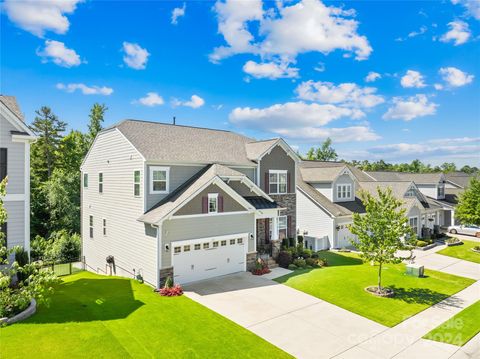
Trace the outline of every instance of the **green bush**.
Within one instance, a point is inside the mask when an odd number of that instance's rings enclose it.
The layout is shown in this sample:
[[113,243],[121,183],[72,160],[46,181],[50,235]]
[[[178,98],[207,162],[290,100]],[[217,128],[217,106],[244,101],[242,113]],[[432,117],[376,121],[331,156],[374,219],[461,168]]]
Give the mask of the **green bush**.
[[31,242],[31,255],[32,261],[42,260],[47,263],[56,262],[62,263],[76,261],[80,260],[81,250],[81,239],[79,235],[75,233],[70,235],[64,230],[53,233],[48,240],[40,236],[36,236]]
[[304,258],[310,258],[312,255],[312,250],[308,249],[303,249],[301,257],[302,256]]
[[320,260],[315,258],[307,258],[305,261],[307,266],[311,266],[312,267],[317,268],[321,266],[320,264]]
[[445,242],[448,244],[453,244],[461,242],[459,238],[455,237],[450,237],[452,238],[448,238]]
[[417,240],[416,245],[418,247],[424,247],[428,245],[429,244],[425,241],[421,240]]
[[288,268],[288,267],[292,262],[292,254],[288,251],[281,251],[278,256],[277,261],[280,267],[284,268]]
[[[25,265],[29,263],[29,259],[28,252],[26,251],[21,247],[20,247],[16,249],[15,254],[15,260],[18,264],[22,269]],[[17,273],[17,280],[20,282],[24,282],[28,277],[28,273],[25,273],[22,271],[18,272]]]
[[304,237],[302,235],[298,235],[297,238],[298,243],[301,244],[299,243],[303,244]]
[[326,258],[320,258],[318,263],[320,267],[323,267],[328,266],[328,262]]
[[173,280],[171,276],[168,276],[166,279],[164,286],[164,288],[171,288],[175,285],[174,284]]
[[306,262],[305,260],[301,258],[298,258],[293,261],[293,264],[300,268],[305,268],[306,266]]
[[289,237],[291,238],[288,238],[289,247],[295,247],[296,243],[295,238]]
[[288,267],[289,270],[296,270],[298,267],[294,264],[290,264]]

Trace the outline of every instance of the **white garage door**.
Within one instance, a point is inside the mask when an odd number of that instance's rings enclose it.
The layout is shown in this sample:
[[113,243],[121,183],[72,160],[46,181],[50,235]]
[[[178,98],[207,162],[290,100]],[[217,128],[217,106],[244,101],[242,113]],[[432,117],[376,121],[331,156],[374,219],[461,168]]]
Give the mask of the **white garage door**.
[[236,235],[172,242],[172,261],[174,269],[174,282],[182,284],[247,270],[246,269],[246,257],[248,242],[248,234],[238,234]]
[[351,233],[347,226],[348,225],[339,225],[340,228],[337,233],[337,248],[353,248],[352,244],[350,240],[354,238],[356,238],[356,236]]

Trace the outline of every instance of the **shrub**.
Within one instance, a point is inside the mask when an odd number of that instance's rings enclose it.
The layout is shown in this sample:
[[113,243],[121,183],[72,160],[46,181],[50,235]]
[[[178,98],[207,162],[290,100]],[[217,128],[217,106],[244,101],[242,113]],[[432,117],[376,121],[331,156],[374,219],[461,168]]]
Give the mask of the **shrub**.
[[303,254],[304,248],[302,243],[298,243],[296,247],[296,256],[300,257],[304,255]]
[[53,245],[52,249],[54,260],[58,262],[65,262],[78,261],[80,257],[81,249],[81,240],[79,235],[75,233],[70,235],[64,230],[52,234],[51,238],[53,241]]
[[428,245],[429,244],[425,241],[421,240],[417,240],[416,245],[418,247],[424,247]]
[[305,268],[306,266],[306,261],[302,258],[298,258],[293,261],[293,264],[300,268]]
[[166,279],[164,286],[164,288],[171,288],[175,285],[174,284],[172,277],[168,276]]
[[171,297],[176,296],[180,296],[183,294],[183,290],[181,286],[178,284],[170,287],[164,287],[159,290],[159,294],[162,296],[166,296]]
[[319,262],[320,267],[323,267],[328,266],[328,263],[326,258],[320,258],[318,264]]
[[298,267],[294,264],[290,264],[288,267],[289,270],[296,270]]
[[289,247],[295,247],[296,243],[295,242],[295,238],[290,238],[292,237],[288,238],[288,241]]
[[461,242],[459,241],[461,240],[456,237],[450,237],[452,238],[448,238],[445,242],[448,244],[453,244]]
[[[29,263],[29,259],[28,252],[26,251],[21,247],[20,247],[16,249],[15,254],[15,260],[21,268],[22,268]],[[17,280],[20,282],[24,282],[28,277],[28,273],[24,273],[22,270],[21,272],[17,272]]]
[[318,252],[313,252],[311,256],[311,258],[319,258],[319,256]]
[[298,235],[297,238],[298,243],[301,244],[299,243],[303,244],[304,237],[302,235]]
[[288,268],[288,267],[292,262],[292,256],[291,252],[287,251],[281,251],[278,256],[277,261],[280,267],[284,268]]
[[266,274],[271,272],[268,266],[267,262],[260,258],[258,258],[255,263],[255,268],[252,270],[252,274],[257,275],[261,275]]
[[321,266],[320,264],[320,260],[319,259],[311,258],[307,258],[305,261],[307,266],[311,266],[312,267],[317,268]]
[[284,238],[283,237],[282,242],[281,248],[284,249],[288,248],[289,246],[289,240],[288,238]]
[[304,258],[310,258],[312,255],[312,250],[308,249],[303,249],[302,255],[300,255]]

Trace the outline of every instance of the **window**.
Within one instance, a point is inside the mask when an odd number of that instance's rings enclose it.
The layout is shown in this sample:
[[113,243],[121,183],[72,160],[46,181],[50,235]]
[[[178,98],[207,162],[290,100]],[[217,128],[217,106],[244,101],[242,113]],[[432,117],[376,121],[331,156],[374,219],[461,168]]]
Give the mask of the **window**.
[[234,245],[236,241],[234,240],[236,239],[231,239],[230,241],[230,245]]
[[154,166],[150,168],[150,193],[155,194],[164,194],[169,192],[169,167],[160,167]]
[[195,244],[194,247],[195,250],[200,250],[201,249],[201,245],[199,244]]
[[207,242],[205,243],[203,243],[203,249],[208,249],[209,247],[209,243]]
[[411,189],[410,187],[406,193],[405,192],[405,197],[414,197],[416,196],[416,192],[414,188],[412,186]]
[[181,248],[180,246],[176,246],[175,248],[174,246],[174,253],[176,254],[181,253]]
[[226,240],[222,240],[221,242],[221,246],[226,246],[227,242]]
[[208,196],[208,213],[217,213],[218,211],[218,194],[216,193],[209,193]]
[[89,237],[92,238],[93,238],[93,217],[91,214],[89,217]]
[[141,171],[137,170],[135,171],[134,172],[134,196],[136,197],[140,196],[140,172]]
[[237,240],[237,244],[243,244],[243,238],[238,238]]
[[410,226],[414,231],[416,235],[418,232],[418,217],[410,217],[409,220],[409,224]]
[[351,188],[352,188],[351,184],[345,184],[341,185],[337,185],[337,198],[340,199],[350,199],[352,194],[351,192]]
[[190,245],[186,245],[183,247],[183,251],[185,252],[189,252],[190,250]]
[[84,188],[88,188],[88,173],[84,173],[83,176],[83,186]]
[[103,193],[103,173],[99,173],[98,176],[99,193]]
[[442,185],[438,187],[437,196],[439,198],[444,198],[445,196],[445,189],[444,185]]
[[214,241],[213,243],[213,247],[215,248],[219,246],[219,242],[218,241]]
[[287,216],[279,216],[278,219],[278,223],[279,239],[282,239],[287,238],[287,226],[288,228],[287,221]]
[[0,181],[2,181],[7,175],[7,164],[8,160],[7,153],[8,152],[7,148],[0,148]]
[[107,234],[107,221],[104,217],[103,219],[103,236],[106,236]]
[[287,171],[283,170],[270,170],[269,173],[269,193],[272,194],[283,194],[287,193]]

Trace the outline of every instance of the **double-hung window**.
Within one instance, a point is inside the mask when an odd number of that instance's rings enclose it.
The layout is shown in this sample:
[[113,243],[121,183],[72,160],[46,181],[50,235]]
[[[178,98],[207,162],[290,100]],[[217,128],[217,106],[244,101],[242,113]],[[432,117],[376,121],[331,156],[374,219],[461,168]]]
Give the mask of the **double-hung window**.
[[103,173],[99,173],[98,176],[98,183],[99,193],[103,193],[103,188],[104,190],[103,183]]
[[410,217],[409,220],[409,224],[412,229],[413,229],[415,234],[419,233],[418,232],[418,217]]
[[350,199],[351,197],[352,192],[352,188],[351,184],[339,184],[341,185],[337,185],[337,198],[340,199]]
[[83,186],[84,188],[88,188],[88,173],[84,173],[83,176]]
[[106,236],[107,234],[107,221],[104,217],[102,221],[103,229],[103,236]]
[[278,226],[279,236],[278,234],[279,239],[282,239],[287,238],[287,231],[288,227],[287,216],[279,216],[278,219]]
[[444,185],[440,185],[439,187],[438,185],[437,198],[441,199],[445,197],[445,189]]
[[269,193],[272,194],[286,194],[288,185],[287,184],[287,171],[285,170],[270,170],[269,173]]
[[165,167],[152,166],[150,169],[150,194],[165,194],[169,192],[169,167]]
[[208,213],[217,213],[218,211],[218,194],[216,193],[209,193],[208,196]]
[[141,171],[138,170],[134,171],[134,195],[135,197],[139,197],[140,195],[140,185],[141,177],[140,172]]
[[93,217],[91,214],[89,217],[89,237],[92,238],[93,238],[94,229],[93,226]]

